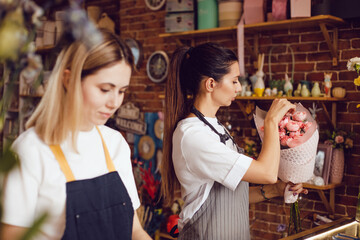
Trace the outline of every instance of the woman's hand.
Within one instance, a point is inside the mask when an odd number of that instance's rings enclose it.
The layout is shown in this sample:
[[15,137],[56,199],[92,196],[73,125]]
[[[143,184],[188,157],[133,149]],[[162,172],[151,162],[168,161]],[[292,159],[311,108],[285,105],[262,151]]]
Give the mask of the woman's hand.
[[[302,183],[294,184],[289,182],[290,186],[289,190],[292,191],[294,196],[295,196],[301,193],[306,194],[308,194],[308,190],[303,188],[303,187]],[[276,186],[276,188],[279,194],[279,196],[284,196],[285,186],[286,188],[287,183],[284,182],[280,180],[275,184]]]
[[290,103],[287,99],[283,98],[278,98],[274,100],[273,101],[269,110],[266,115],[265,122],[272,120],[277,124],[278,124],[285,114],[290,111],[294,111],[296,107],[294,104]]

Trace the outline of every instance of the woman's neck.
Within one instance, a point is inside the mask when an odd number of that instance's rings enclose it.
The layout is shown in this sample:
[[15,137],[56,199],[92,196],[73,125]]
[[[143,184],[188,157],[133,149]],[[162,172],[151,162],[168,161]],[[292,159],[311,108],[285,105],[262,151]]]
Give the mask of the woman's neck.
[[194,102],[194,107],[199,111],[206,117],[212,117],[212,118],[216,117],[216,114],[219,108],[218,106],[214,106],[214,105],[210,98],[209,98],[205,96],[197,96]]

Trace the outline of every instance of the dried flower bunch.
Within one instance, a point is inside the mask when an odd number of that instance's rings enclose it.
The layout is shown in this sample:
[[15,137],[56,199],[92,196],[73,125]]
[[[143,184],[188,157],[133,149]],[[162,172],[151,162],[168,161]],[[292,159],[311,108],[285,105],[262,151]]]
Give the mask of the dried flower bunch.
[[358,77],[354,79],[354,83],[356,86],[360,86],[360,59],[359,57],[355,57],[353,58],[352,58],[348,61],[347,66],[348,70],[351,71],[356,71],[358,75]]
[[345,132],[347,131],[335,129],[337,130],[330,131],[326,131],[326,132],[328,139],[324,142],[327,144],[333,145],[331,146],[334,148],[339,149],[349,149],[353,147],[353,141],[351,137],[353,135],[350,133]]
[[[358,75],[358,77],[354,79],[354,83],[356,86],[360,86],[360,58],[358,57],[354,57],[349,60],[347,64],[347,67],[349,71],[356,71]],[[360,104],[359,105],[358,103],[357,108],[360,108]]]

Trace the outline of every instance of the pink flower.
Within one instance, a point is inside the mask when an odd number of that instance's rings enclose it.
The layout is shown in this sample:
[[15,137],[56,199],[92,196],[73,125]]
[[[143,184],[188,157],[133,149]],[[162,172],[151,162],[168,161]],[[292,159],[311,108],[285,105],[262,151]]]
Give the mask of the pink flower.
[[297,131],[301,128],[300,127],[295,121],[290,120],[286,125],[286,129],[290,131]]
[[283,118],[279,123],[279,127],[281,128],[285,128],[286,124],[290,121],[290,118],[288,117],[283,117]]
[[290,132],[289,134],[289,138],[290,137],[295,139],[301,135],[300,130],[299,128],[299,130]]
[[286,135],[286,133],[285,129],[280,129],[279,131],[279,135],[280,139]]
[[340,135],[339,135],[335,137],[335,141],[337,144],[345,142],[344,141],[344,137]]
[[297,121],[294,122],[300,127],[298,128],[304,128],[305,124],[305,123]]
[[288,146],[288,144],[294,139],[289,137],[289,136],[284,136],[284,137],[280,139],[280,144],[283,146]]
[[308,129],[309,129],[312,124],[312,122],[307,122],[303,125],[305,126],[303,127],[306,132]]
[[292,117],[293,120],[299,121],[301,122],[305,120],[306,118],[306,113],[304,112],[295,112]]

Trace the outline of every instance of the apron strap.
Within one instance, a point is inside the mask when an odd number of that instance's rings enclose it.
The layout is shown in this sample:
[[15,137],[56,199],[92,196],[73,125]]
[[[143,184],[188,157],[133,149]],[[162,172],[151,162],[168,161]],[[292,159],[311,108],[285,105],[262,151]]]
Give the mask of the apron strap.
[[66,178],[67,182],[75,181],[75,178],[69,165],[64,155],[60,146],[61,145],[51,145],[49,146],[59,164],[62,171]]
[[112,160],[111,159],[111,158],[106,145],[101,133],[98,127],[96,125],[96,128],[98,131],[100,135],[102,142],[105,155],[105,156],[107,167],[109,171],[109,172],[113,172],[116,171]]
[[[60,166],[60,167],[66,178],[67,182],[75,181],[75,178],[71,169],[66,159],[60,146],[61,145],[51,145],[49,146]],[[101,138],[102,143],[104,151],[106,163],[108,168],[109,172],[113,172],[116,171],[114,165],[112,161],[106,145],[101,133],[98,127],[96,126],[97,131],[98,131]]]

